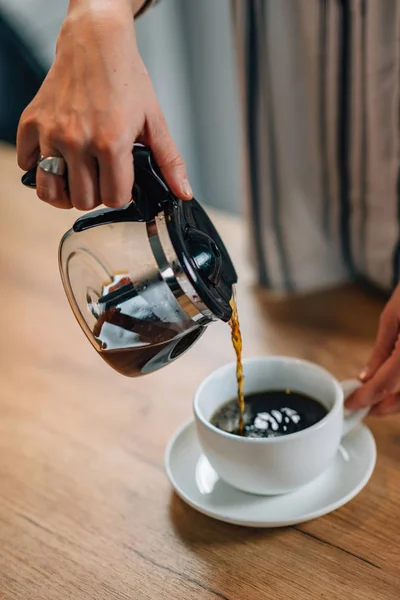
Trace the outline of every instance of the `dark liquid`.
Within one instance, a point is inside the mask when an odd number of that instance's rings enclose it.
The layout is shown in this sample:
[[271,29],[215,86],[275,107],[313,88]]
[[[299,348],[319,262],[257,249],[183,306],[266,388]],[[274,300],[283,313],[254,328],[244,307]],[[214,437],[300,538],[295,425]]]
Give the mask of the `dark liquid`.
[[[136,307],[130,301],[139,295],[133,283],[128,275],[115,275],[111,283],[103,285],[103,293],[96,306],[96,323],[92,331],[99,344],[97,350],[105,361],[118,372],[126,376],[134,377],[153,372],[175,360],[191,347],[204,331],[204,327],[195,327],[184,333],[178,332],[173,323],[163,322],[154,315],[143,302],[138,302]],[[239,413],[239,430],[243,432],[244,395],[243,395],[242,342],[235,297],[231,299],[232,314],[230,322],[232,342],[236,353],[237,361],[236,373],[237,377]],[[135,333],[135,338],[125,338],[123,344],[119,338],[123,332]]]
[[120,349],[107,349],[107,341],[103,341],[99,352],[103,359],[114,369],[125,376],[135,377],[153,372],[167,365],[176,359],[189,349],[194,342],[204,333],[204,327],[198,327],[177,337],[176,331],[161,323],[142,321],[136,318],[123,314],[119,308],[113,307],[108,309],[99,317],[94,329],[94,335],[98,338],[105,323],[111,324],[128,332],[133,331],[140,337],[141,345]]
[[219,407],[211,419],[211,423],[220,429],[233,434],[253,438],[268,438],[288,435],[310,427],[321,420],[329,411],[318,401],[301,393],[282,390],[283,391],[268,391],[246,395],[245,400],[245,408],[243,418],[244,424],[243,433],[241,433],[239,424],[240,418],[240,410],[236,399],[231,400]]
[[117,350],[100,350],[100,354],[105,361],[118,372],[126,376],[135,377],[153,372],[169,364],[183,354],[195,341],[203,332],[205,328],[199,328],[172,342],[165,342],[154,346],[140,347]]
[[245,404],[243,388],[244,379],[242,361],[242,339],[235,296],[233,295],[230,303],[232,310],[232,315],[229,322],[231,329],[231,336],[232,342],[236,355],[237,362],[236,371],[238,394],[238,398],[237,398],[239,418],[238,427],[240,436],[244,434],[244,422],[243,418],[245,409]]

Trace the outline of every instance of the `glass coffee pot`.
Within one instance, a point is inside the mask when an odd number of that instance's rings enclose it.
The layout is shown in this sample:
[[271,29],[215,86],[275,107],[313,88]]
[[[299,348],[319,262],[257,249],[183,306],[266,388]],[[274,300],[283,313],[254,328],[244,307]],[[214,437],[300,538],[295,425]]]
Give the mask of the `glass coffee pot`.
[[150,373],[168,364],[186,352],[201,336],[209,324],[216,320],[229,321],[232,314],[231,302],[238,277],[225,247],[210,219],[196,200],[182,201],[174,196],[165,183],[149,149],[135,143],[134,152],[135,181],[132,194],[133,202],[121,209],[104,209],[91,212],[78,219],[61,240],[59,251],[59,267],[64,288],[74,314],[90,342],[105,361],[120,373],[132,377]]

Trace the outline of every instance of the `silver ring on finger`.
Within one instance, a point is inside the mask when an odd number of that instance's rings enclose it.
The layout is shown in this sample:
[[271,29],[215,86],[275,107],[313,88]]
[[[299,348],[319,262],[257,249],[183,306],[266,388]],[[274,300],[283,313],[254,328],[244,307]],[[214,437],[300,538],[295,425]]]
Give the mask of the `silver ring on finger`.
[[44,171],[48,173],[53,174],[59,176],[63,176],[66,171],[66,160],[62,157],[52,157],[54,156],[45,157],[42,155],[40,155],[38,161],[38,167]]

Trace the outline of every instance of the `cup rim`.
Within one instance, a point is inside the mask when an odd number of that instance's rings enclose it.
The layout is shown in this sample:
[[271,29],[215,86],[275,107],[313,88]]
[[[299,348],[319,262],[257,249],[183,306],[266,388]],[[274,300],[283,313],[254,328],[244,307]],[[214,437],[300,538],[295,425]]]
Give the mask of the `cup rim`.
[[336,391],[335,401],[332,407],[322,419],[313,425],[297,432],[281,436],[266,438],[252,438],[239,436],[222,430],[216,427],[207,420],[203,415],[199,407],[200,398],[204,388],[215,376],[231,369],[236,369],[236,362],[233,361],[211,372],[200,384],[196,390],[193,402],[193,409],[195,417],[211,432],[229,440],[233,440],[237,443],[264,444],[270,444],[283,443],[309,435],[309,432],[315,431],[323,427],[340,409],[343,404],[344,393],[339,381],[325,368],[317,364],[307,360],[283,355],[272,355],[270,356],[255,356],[246,358],[242,362],[243,366],[255,361],[264,362],[287,362],[301,364],[316,369],[325,375],[329,376]]

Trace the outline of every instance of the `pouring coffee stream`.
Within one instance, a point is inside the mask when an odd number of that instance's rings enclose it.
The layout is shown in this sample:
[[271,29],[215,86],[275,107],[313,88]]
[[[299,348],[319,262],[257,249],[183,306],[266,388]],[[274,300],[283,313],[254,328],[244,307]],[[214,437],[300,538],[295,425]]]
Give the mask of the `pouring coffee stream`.
[[[174,196],[165,183],[150,150],[140,144],[135,144],[133,151],[135,181],[132,192],[132,202],[122,209],[103,209],[91,212],[77,220],[61,241],[59,251],[59,267],[66,295],[77,320],[92,345],[104,360],[117,371],[128,376],[138,376],[153,372],[175,360],[190,348],[201,336],[209,324],[218,320],[237,324],[237,315],[234,293],[237,276],[229,255],[216,229],[204,210],[196,200],[183,201]],[[33,189],[36,185],[36,169],[23,175],[22,182]],[[238,339],[238,325],[232,329],[233,340]]]
[[239,421],[238,428],[239,435],[244,435],[244,418],[245,404],[243,388],[244,378],[242,360],[242,338],[238,314],[236,294],[235,288],[233,288],[233,294],[231,299],[232,315],[230,321],[232,343],[236,354],[236,373],[238,392]]

